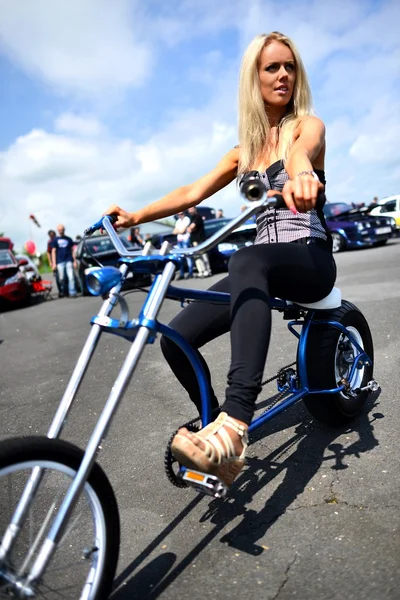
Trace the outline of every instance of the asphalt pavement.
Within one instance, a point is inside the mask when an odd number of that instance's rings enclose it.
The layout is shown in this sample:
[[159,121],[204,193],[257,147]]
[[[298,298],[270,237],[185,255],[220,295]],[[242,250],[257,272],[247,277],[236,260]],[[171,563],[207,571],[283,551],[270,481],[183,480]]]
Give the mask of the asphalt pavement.
[[[338,280],[344,298],[358,305],[371,326],[375,350],[375,376],[382,389],[370,399],[364,411],[349,427],[329,429],[312,420],[301,402],[255,432],[248,454],[248,464],[223,502],[172,487],[163,473],[163,454],[169,436],[178,426],[196,415],[162,357],[158,342],[147,347],[98,458],[115,490],[121,514],[122,542],[113,600],[128,600],[149,598],[202,600],[218,598],[327,600],[400,599],[400,393],[399,374],[400,354],[400,240],[392,241],[385,247],[337,254]],[[0,437],[45,434],[90,328],[89,322],[100,306],[100,299],[81,297],[74,299],[54,299],[23,309],[0,314]],[[129,347],[126,341],[104,334],[62,437],[84,447]],[[265,371],[267,377],[295,358],[296,342],[279,314],[275,315],[269,359]],[[203,349],[210,366],[218,396],[223,398],[229,359],[229,336],[225,336]],[[167,322],[180,308],[177,302],[165,301],[160,320]],[[128,295],[132,316],[137,314],[144,297],[140,292]],[[195,283],[205,289],[217,276]],[[262,399],[277,390],[271,384]]]

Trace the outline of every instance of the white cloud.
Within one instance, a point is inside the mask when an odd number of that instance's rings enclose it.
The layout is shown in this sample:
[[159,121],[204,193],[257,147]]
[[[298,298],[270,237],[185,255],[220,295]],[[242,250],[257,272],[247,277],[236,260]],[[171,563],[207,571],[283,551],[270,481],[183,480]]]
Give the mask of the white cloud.
[[[83,137],[50,133],[43,130],[35,130],[20,138],[5,152],[0,157],[0,185],[8,202],[2,208],[2,227],[11,235],[17,246],[21,246],[32,233],[35,237],[35,241],[43,248],[46,243],[46,231],[62,221],[71,235],[76,235],[98,218],[108,205],[115,202],[130,210],[134,210],[149,202],[157,199],[174,188],[198,178],[201,173],[211,169],[225,152],[236,143],[236,129],[223,121],[213,121],[204,115],[190,111],[178,122],[171,121],[166,128],[140,146],[129,139],[123,140],[106,137],[98,137],[94,140]],[[232,216],[239,210],[239,201],[235,199],[235,187],[222,192],[210,201],[212,206],[231,206],[229,212]],[[35,214],[42,225],[42,231],[33,229],[27,218],[31,212]]]
[[64,132],[86,136],[95,136],[103,132],[103,127],[97,119],[93,117],[79,115],[68,113],[62,113],[55,121],[55,131]]
[[12,2],[0,0],[0,39],[3,52],[30,74],[40,77],[48,84],[65,91],[83,93],[91,93],[105,91],[110,94],[124,87],[140,85],[146,80],[152,64],[152,55],[150,47],[139,39],[140,28],[135,21],[134,10],[136,3],[128,0],[94,0],[59,2],[51,0],[32,0],[28,2]]
[[359,163],[384,163],[390,168],[395,165],[398,165],[400,161],[399,141],[400,137],[400,101],[389,96],[382,96],[372,104],[370,112],[362,119],[359,125],[359,133],[356,138],[350,149],[350,155],[356,159]]

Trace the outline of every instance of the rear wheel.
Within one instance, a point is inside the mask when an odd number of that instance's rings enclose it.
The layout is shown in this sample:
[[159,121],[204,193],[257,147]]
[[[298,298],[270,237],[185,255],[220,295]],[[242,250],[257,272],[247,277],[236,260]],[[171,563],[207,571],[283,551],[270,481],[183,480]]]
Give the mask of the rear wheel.
[[0,444],[0,541],[7,530],[10,534],[9,525],[23,491],[35,467],[41,468],[42,480],[30,504],[24,521],[12,548],[2,559],[0,552],[0,599],[36,597],[55,600],[60,598],[88,600],[101,600],[107,598],[111,590],[117,562],[119,547],[119,514],[114,494],[106,476],[100,467],[95,464],[67,524],[66,528],[51,560],[40,580],[31,584],[28,583],[28,575],[48,532],[54,517],[82,461],[83,453],[80,449],[64,441],[38,437],[7,440]]
[[[316,325],[311,325],[306,346],[306,365],[309,385],[310,389],[333,389],[341,384],[342,379],[349,381],[351,390],[363,387],[373,378],[373,364],[363,365],[356,369],[350,381],[349,378],[355,357],[359,354],[357,348],[346,335],[330,326]],[[305,397],[304,402],[310,413],[318,420],[328,425],[336,425],[348,422],[359,413],[367,400],[368,394],[367,389],[354,396],[344,390],[335,394],[314,394]],[[359,345],[373,362],[373,345],[372,338],[368,324],[361,312],[351,303],[343,301],[341,307],[332,311],[317,311],[316,319],[328,319],[343,324]]]

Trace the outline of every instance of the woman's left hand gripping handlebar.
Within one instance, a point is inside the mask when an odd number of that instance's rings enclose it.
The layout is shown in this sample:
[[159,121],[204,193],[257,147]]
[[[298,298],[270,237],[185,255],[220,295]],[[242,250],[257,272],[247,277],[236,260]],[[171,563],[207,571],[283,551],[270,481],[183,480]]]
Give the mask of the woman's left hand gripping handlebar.
[[113,204],[103,213],[103,217],[107,215],[112,215],[116,217],[116,219],[113,225],[114,229],[117,230],[120,228],[127,228],[131,227],[136,224],[134,218],[133,213],[130,213],[121,208],[117,204]]

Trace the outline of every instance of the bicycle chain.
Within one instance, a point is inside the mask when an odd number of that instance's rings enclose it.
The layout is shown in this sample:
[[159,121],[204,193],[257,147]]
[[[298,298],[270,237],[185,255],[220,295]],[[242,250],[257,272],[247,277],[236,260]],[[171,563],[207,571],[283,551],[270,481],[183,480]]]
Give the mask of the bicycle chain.
[[262,387],[267,384],[273,381],[279,377],[283,372],[292,366],[296,364],[297,361],[293,361],[293,362],[281,368],[276,375],[273,376],[261,383],[261,385]]
[[[178,462],[173,456],[171,450],[171,446],[173,439],[179,430],[183,427],[187,428],[190,432],[195,432],[200,430],[201,417],[200,416],[184,424],[172,433],[168,441],[164,456],[164,468],[168,479],[173,485],[179,488],[185,488],[189,486],[177,475],[173,468],[173,465]],[[261,383],[262,387],[278,378],[285,370],[297,363],[294,361],[279,370],[277,374]],[[283,397],[287,394],[287,389],[278,394],[274,401],[268,406],[269,409],[279,403]]]
[[173,468],[174,463],[177,463],[177,461],[173,456],[171,451],[171,447],[172,441],[175,436],[179,430],[183,427],[187,428],[190,431],[195,432],[200,430],[200,420],[201,422],[200,416],[186,423],[173,432],[168,441],[164,456],[164,467],[167,477],[171,483],[175,486],[179,488],[184,488],[188,487],[186,483],[177,475]]

